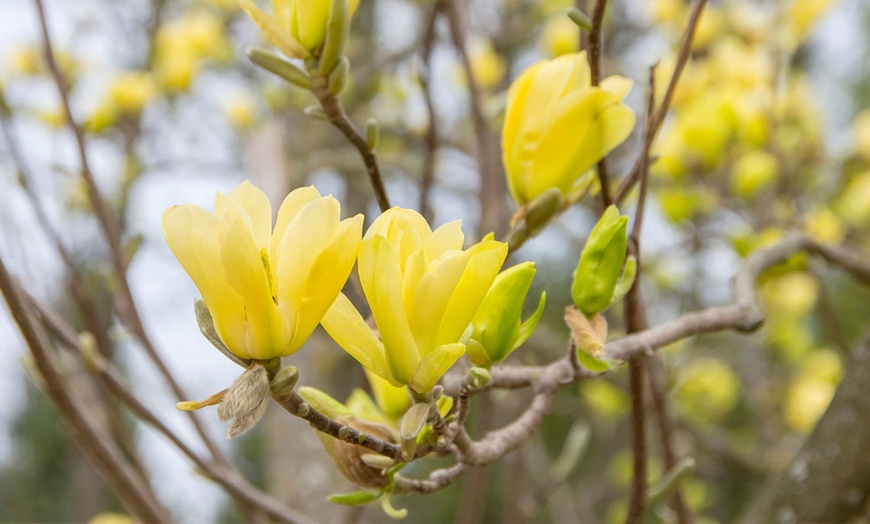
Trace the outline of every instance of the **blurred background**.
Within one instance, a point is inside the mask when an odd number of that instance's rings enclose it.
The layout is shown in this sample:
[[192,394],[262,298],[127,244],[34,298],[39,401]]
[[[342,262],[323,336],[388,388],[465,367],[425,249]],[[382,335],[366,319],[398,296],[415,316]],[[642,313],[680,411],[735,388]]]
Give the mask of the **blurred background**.
[[[250,45],[264,45],[255,26],[232,0],[44,1],[45,12],[59,67],[67,78],[72,113],[83,129],[90,169],[121,225],[129,287],[155,351],[190,399],[201,399],[230,385],[240,370],[208,344],[196,327],[192,300],[199,294],[163,242],[159,221],[164,208],[189,201],[210,209],[215,195],[249,178],[278,204],[290,189],[309,183],[341,200],[345,217],[363,211],[369,224],[378,212],[359,154],[328,124],[302,114],[314,98],[253,67],[243,52]],[[690,59],[653,152],[651,199],[643,239],[644,292],[651,324],[731,299],[730,280],[745,256],[793,231],[870,252],[870,5],[861,0],[709,1],[697,29]],[[586,39],[564,13],[574,3],[561,0],[475,0],[457,3],[455,19],[425,1],[360,0],[347,50],[352,76],[342,98],[357,126],[373,116],[381,123],[379,157],[392,203],[423,211],[435,225],[461,218],[468,239],[493,231],[503,239],[516,208],[505,189],[498,145],[506,88],[528,64],[579,49]],[[730,522],[747,509],[772,476],[788,467],[826,409],[870,324],[870,292],[846,275],[804,256],[767,273],[759,284],[769,321],[750,337],[729,333],[693,337],[661,350],[656,369],[673,414],[678,450],[697,461],[697,470],[682,484],[685,501],[700,522]],[[166,381],[112,303],[121,291],[81,173],[79,153],[41,54],[42,37],[34,2],[1,0],[0,5],[0,258],[26,291],[62,314],[78,331],[92,333],[104,355],[115,363],[140,399],[198,451],[206,452]],[[597,380],[580,382],[562,392],[541,430],[527,445],[489,468],[472,471],[445,491],[395,500],[415,522],[622,522],[631,474],[626,371],[619,369]],[[83,521],[124,509],[69,437],[69,431],[34,379],[27,346],[4,304],[0,318],[0,522]],[[308,426],[273,406],[257,429],[231,442],[223,441],[224,427],[209,410],[198,418],[249,481],[320,522],[387,521],[379,508],[348,509],[325,502],[327,494],[350,490]],[[246,520],[219,487],[202,477],[177,448],[110,398],[78,360],[61,358],[65,374],[101,417],[175,519],[189,522]],[[636,80],[627,101],[639,117],[634,135],[610,156],[611,173],[617,180],[630,170],[639,151],[649,66],[657,62],[657,93],[663,94],[692,5],[680,0],[610,1],[605,19],[603,71]],[[539,267],[534,289],[548,291],[546,314],[533,338],[510,362],[542,365],[564,355],[568,333],[562,318],[579,252],[597,216],[591,196],[513,254],[510,261],[535,260]],[[301,381],[341,399],[366,382],[360,368],[320,331],[291,361],[301,369]],[[496,392],[475,397],[469,428],[474,436],[510,421],[526,406],[530,393]],[[650,427],[651,483],[664,474],[655,432]],[[431,458],[409,469],[419,475],[448,461]],[[621,335],[620,310],[610,311],[611,337]],[[673,520],[664,505],[648,515],[652,522]],[[621,211],[633,214],[633,194]]]

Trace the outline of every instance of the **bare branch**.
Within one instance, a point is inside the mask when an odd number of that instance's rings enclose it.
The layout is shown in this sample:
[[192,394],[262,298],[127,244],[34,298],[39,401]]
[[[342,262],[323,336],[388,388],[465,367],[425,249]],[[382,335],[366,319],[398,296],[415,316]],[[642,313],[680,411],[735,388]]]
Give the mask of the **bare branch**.
[[417,493],[426,494],[438,491],[448,486],[462,475],[466,469],[466,465],[462,463],[458,463],[448,468],[438,469],[431,472],[427,479],[410,479],[397,474],[395,478],[394,494]]
[[[590,67],[590,82],[592,86],[598,86],[601,79],[601,56],[602,34],[604,14],[606,10],[607,0],[596,0],[592,17],[592,28],[589,33],[589,44],[588,59]],[[597,172],[601,190],[602,209],[612,204],[608,166],[606,156],[597,163]]]

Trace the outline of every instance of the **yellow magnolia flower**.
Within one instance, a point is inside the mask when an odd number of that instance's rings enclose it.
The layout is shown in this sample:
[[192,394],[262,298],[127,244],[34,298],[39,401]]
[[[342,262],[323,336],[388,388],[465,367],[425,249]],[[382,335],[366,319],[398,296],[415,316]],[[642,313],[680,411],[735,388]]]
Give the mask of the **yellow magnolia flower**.
[[507,253],[507,244],[488,238],[462,251],[464,238],[459,221],[448,223],[432,231],[423,217],[415,211],[394,207],[381,215],[368,230],[362,243],[358,263],[360,280],[380,336],[376,335],[348,299],[341,294],[321,322],[324,328],[341,347],[369,370],[396,386],[407,385],[421,395],[430,391],[441,377],[465,352],[464,337],[472,319],[503,263]]
[[[269,40],[287,56],[295,58],[305,58],[312,52],[320,48],[326,38],[327,26],[330,19],[332,0],[273,0],[274,15],[270,16],[258,8],[253,0],[238,0],[240,5],[260,28]],[[359,0],[347,0],[348,12],[351,17],[355,11]]]
[[241,358],[263,360],[289,355],[298,350],[309,337],[346,282],[358,253],[362,229],[362,215],[340,221],[340,204],[333,196],[321,196],[313,186],[296,189],[287,196],[279,209],[273,231],[271,207],[266,194],[246,181],[226,195],[218,193],[214,213],[190,204],[170,208],[163,214],[162,227],[168,245],[197,286],[212,317],[217,333],[228,349]]
[[634,125],[635,119],[633,112],[621,102],[632,86],[631,80],[618,76],[605,78],[599,87],[590,87],[590,74],[585,52],[568,54],[536,64],[525,70],[513,83],[509,91],[503,133],[503,161],[507,172],[509,188],[515,200],[522,206],[554,186],[567,196],[578,178],[588,169],[628,137]]

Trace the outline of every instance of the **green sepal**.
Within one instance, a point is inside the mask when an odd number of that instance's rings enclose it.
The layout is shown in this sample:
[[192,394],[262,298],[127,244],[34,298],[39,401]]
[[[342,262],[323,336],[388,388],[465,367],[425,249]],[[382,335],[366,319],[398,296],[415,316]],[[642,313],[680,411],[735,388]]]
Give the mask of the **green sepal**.
[[326,34],[322,51],[320,57],[318,70],[321,75],[326,76],[331,72],[338,62],[344,51],[345,46],[349,36],[349,23],[351,18],[347,2],[347,0],[331,0],[330,17],[327,25]]
[[246,369],[251,363],[251,359],[242,359],[230,351],[220,338],[216,331],[212,317],[203,300],[197,298],[194,305],[195,307],[195,315],[197,323],[201,332],[210,343],[230,360]]
[[614,291],[613,297],[611,298],[610,305],[611,306],[622,300],[629,291],[634,283],[637,270],[637,262],[635,256],[629,256],[626,260],[622,275]]
[[596,359],[588,353],[579,348],[576,352],[579,363],[585,368],[590,371],[598,373],[610,370],[614,367],[608,361]]
[[591,20],[588,15],[576,8],[572,8],[568,10],[567,15],[571,21],[575,23],[579,28],[587,31],[591,31],[593,26]]
[[533,315],[521,324],[518,337],[511,351],[512,352],[519,348],[523,344],[525,343],[534,331],[540,320],[544,311],[546,302],[546,292],[542,292],[539,301],[539,303]]
[[371,503],[379,499],[383,493],[364,490],[357,491],[348,493],[337,493],[331,494],[326,498],[330,502],[346,506],[359,506]]
[[327,81],[327,90],[328,94],[335,96],[341,93],[347,82],[348,74],[350,65],[346,56],[341,56],[338,62],[329,74]]
[[365,132],[367,145],[371,152],[375,150],[379,142],[379,122],[373,117],[371,117],[366,120],[365,127]]
[[384,512],[391,518],[395,520],[400,520],[406,517],[408,513],[408,510],[404,508],[400,509],[397,509],[392,506],[389,495],[386,495],[381,498],[381,505]]
[[524,218],[529,234],[533,236],[547,225],[554,215],[558,213],[562,206],[563,202],[563,196],[561,192],[558,188],[550,188],[529,203]]
[[329,119],[322,107],[318,105],[310,105],[304,108],[303,113],[307,116],[314,119],[324,121],[328,121]]
[[262,48],[252,47],[247,50],[247,55],[252,62],[261,68],[266,70],[302,89],[307,90],[311,90],[311,80],[309,76],[303,69],[271,52]]

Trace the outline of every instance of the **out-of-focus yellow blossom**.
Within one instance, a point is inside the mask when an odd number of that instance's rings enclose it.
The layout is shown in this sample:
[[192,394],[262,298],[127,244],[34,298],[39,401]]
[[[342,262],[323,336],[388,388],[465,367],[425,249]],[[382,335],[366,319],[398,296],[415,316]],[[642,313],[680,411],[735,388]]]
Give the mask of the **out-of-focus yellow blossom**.
[[724,24],[724,17],[721,9],[714,5],[707,5],[703,10],[700,19],[698,23],[692,43],[693,49],[705,49],[714,41],[722,35],[722,31]]
[[[14,74],[22,76],[33,76],[45,74],[47,71],[45,66],[40,48],[35,45],[25,45],[14,48],[10,56],[10,71]],[[68,82],[74,81],[81,67],[81,63],[69,53],[63,50],[54,49],[54,57],[58,66]]]
[[835,209],[838,215],[842,217],[844,221],[853,226],[858,227],[866,227],[870,221],[870,171],[866,171],[853,176],[846,185],[841,194],[836,202]]
[[740,399],[740,379],[725,362],[714,357],[704,356],[693,360],[683,368],[680,377],[681,383],[676,387],[675,398],[677,407],[684,416],[698,424],[714,424],[730,413]]
[[630,134],[635,122],[634,112],[621,102],[633,85],[630,80],[619,76],[611,76],[602,81],[600,87],[591,87],[589,68],[585,52],[566,55],[538,63],[525,70],[512,84],[509,91],[503,131],[503,158],[511,194],[517,203],[524,205],[551,188],[556,188],[566,196],[570,194],[575,183],[584,172],[626,139]]
[[829,382],[819,378],[804,376],[799,376],[789,386],[786,392],[783,405],[783,413],[785,421],[792,429],[801,433],[809,433],[827,408],[837,388]]
[[808,273],[800,271],[794,271],[769,279],[761,288],[762,295],[771,308],[776,308],[778,314],[783,314],[793,317],[803,317],[811,311],[818,299],[819,285],[816,279]]
[[110,101],[106,100],[97,107],[83,123],[84,129],[91,133],[100,133],[112,126],[118,121],[118,108]]
[[156,97],[158,93],[157,88],[151,76],[146,71],[131,71],[120,74],[109,83],[109,96],[112,103],[121,113],[133,115],[139,114],[148,103]]
[[126,514],[110,512],[104,512],[94,515],[88,522],[88,524],[132,524],[135,522],[133,518]]
[[61,108],[56,108],[52,110],[42,109],[36,109],[35,113],[38,119],[44,124],[53,129],[59,129],[66,125],[67,121],[65,111]]
[[167,22],[161,26],[158,33],[154,69],[155,77],[163,88],[170,91],[187,92],[202,68],[202,62],[208,59],[220,61],[233,53],[225,35],[224,20],[210,9],[193,9],[181,18]]
[[585,400],[592,410],[602,417],[609,418],[620,417],[626,413],[630,404],[627,394],[622,390],[603,378],[600,378],[595,380],[583,382],[581,388],[581,392]]
[[224,108],[224,113],[229,123],[237,130],[245,130],[250,128],[254,123],[256,115],[256,102],[249,94],[238,94],[229,99]]
[[685,3],[680,0],[655,0],[651,3],[652,7],[652,20],[658,24],[668,23],[675,24],[682,22],[687,11]]
[[771,185],[775,181],[778,171],[778,164],[775,157],[766,151],[754,150],[743,154],[735,161],[732,172],[731,185],[733,192],[746,199],[754,198],[760,192]]
[[[239,4],[259,27],[266,37],[288,57],[305,58],[323,45],[331,15],[332,0],[273,0],[274,15],[270,16],[258,8],[253,0],[239,0]],[[346,0],[350,17],[354,14],[359,0]]]
[[263,360],[289,355],[298,350],[309,337],[346,282],[359,249],[363,216],[340,220],[340,203],[331,196],[322,197],[313,186],[296,189],[286,197],[279,210],[273,231],[271,208],[267,195],[248,182],[243,182],[226,195],[217,193],[214,213],[190,204],[170,208],[163,214],[162,227],[168,245],[200,291],[204,302],[212,316],[217,333],[230,351],[241,358]]
[[562,12],[550,18],[544,26],[540,40],[540,44],[549,57],[557,57],[565,54],[574,53],[579,50],[580,34],[577,25]]
[[719,199],[715,192],[702,186],[687,186],[673,186],[660,188],[656,193],[659,205],[666,215],[672,222],[677,223],[695,216],[708,214],[717,207]]
[[477,40],[470,45],[469,56],[469,60],[472,73],[477,84],[484,89],[491,89],[497,86],[505,75],[506,67],[504,60],[495,50],[489,40]]
[[321,322],[324,328],[341,347],[368,369],[396,386],[407,385],[420,394],[428,393],[446,371],[465,353],[464,334],[506,257],[507,245],[489,238],[462,251],[464,238],[459,221],[448,223],[433,231],[417,211],[394,207],[377,218],[367,231],[361,247],[358,263],[360,281],[380,336],[380,340],[347,298],[341,294]]
[[870,108],[863,110],[858,114],[853,122],[851,127],[854,146],[856,154],[866,160],[870,161]]
[[808,235],[815,240],[822,243],[835,244],[839,244],[844,240],[846,232],[841,221],[833,211],[825,207],[821,207],[815,209],[808,214],[805,226],[805,230]]

